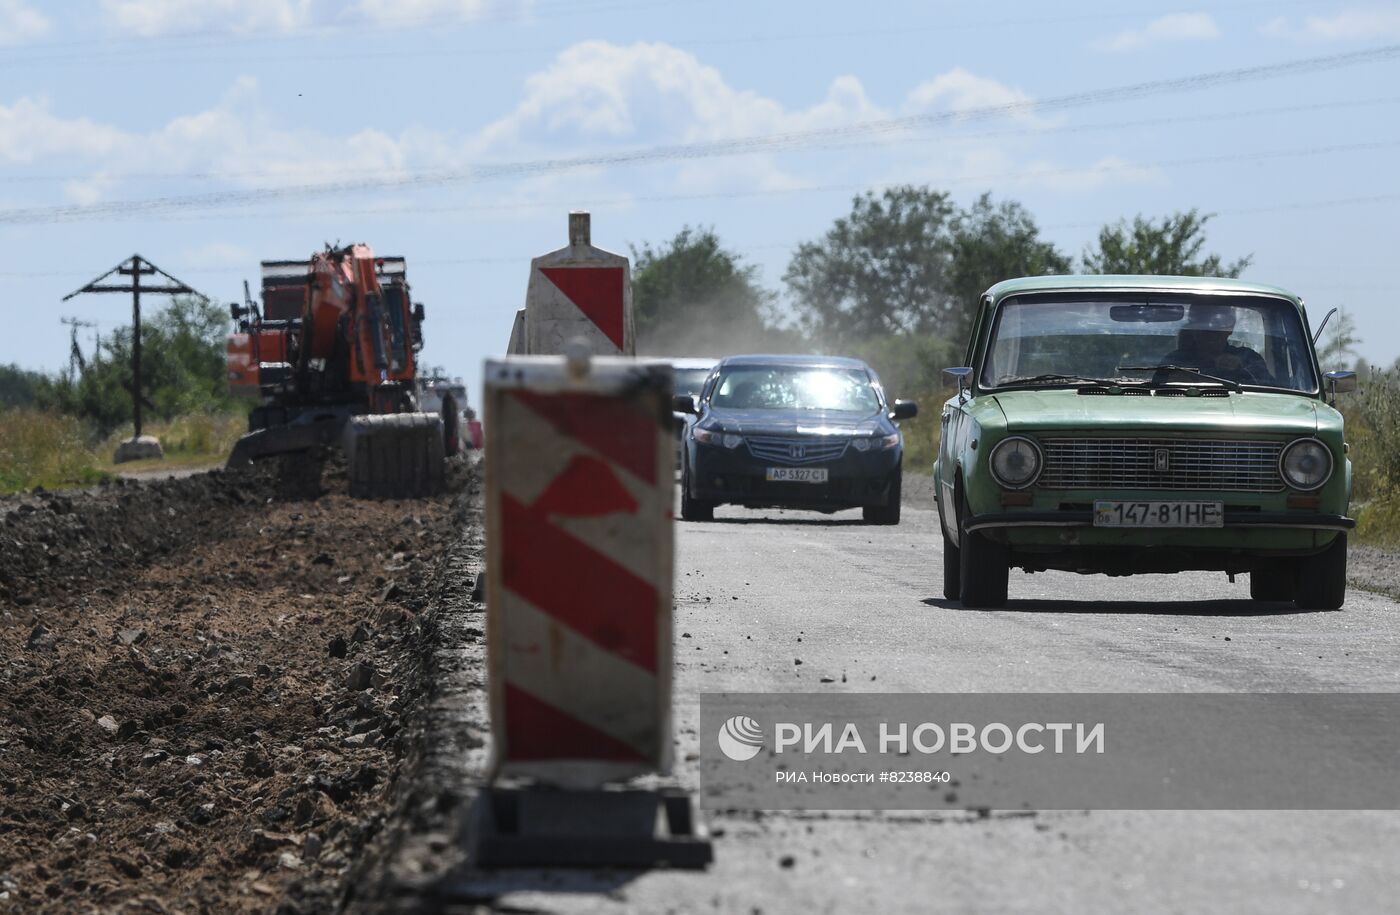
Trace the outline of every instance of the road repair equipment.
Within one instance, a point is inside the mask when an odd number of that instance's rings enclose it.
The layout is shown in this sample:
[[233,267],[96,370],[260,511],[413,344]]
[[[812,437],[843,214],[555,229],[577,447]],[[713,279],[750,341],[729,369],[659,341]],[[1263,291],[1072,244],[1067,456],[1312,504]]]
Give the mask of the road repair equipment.
[[487,568],[488,671],[492,726],[492,784],[473,811],[470,854],[478,866],[704,867],[713,858],[709,842],[700,835],[689,795],[673,790],[628,788],[627,778],[669,772],[671,750],[673,499],[671,367],[616,357],[591,357],[581,343],[565,357],[514,357],[485,363]]
[[455,404],[443,403],[453,416],[420,411],[415,383],[424,316],[422,303],[412,303],[403,257],[376,257],[368,245],[359,244],[317,252],[307,260],[262,262],[262,309],[245,294],[245,304],[231,307],[239,331],[229,337],[227,351],[230,390],[260,400],[249,416],[249,432],[236,443],[228,463],[230,468],[275,455],[303,461],[324,447],[342,447],[348,463],[351,495],[362,497],[413,497],[439,492],[445,484],[445,454],[456,453],[459,439]]
[[525,307],[517,312],[508,348],[509,354],[538,355],[563,353],[566,344],[580,340],[587,352],[594,355],[635,355],[635,339],[629,262],[626,257],[591,246],[591,215],[585,211],[569,213],[569,246],[532,259]]

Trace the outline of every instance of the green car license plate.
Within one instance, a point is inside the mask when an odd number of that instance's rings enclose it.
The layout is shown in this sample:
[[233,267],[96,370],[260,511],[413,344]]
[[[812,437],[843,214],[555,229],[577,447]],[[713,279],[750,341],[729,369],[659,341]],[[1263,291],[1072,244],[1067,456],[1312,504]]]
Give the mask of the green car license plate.
[[766,480],[770,482],[786,482],[827,483],[829,472],[827,468],[795,468],[771,467],[766,469]]
[[1097,527],[1160,528],[1223,528],[1223,503],[1204,501],[1132,501],[1100,500],[1095,502],[1093,524]]

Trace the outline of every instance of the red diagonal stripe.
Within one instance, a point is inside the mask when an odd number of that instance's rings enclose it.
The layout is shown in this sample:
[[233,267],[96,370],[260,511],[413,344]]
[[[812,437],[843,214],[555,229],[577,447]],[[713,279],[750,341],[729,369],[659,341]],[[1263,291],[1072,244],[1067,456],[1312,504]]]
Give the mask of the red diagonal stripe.
[[[512,395],[541,416],[563,435],[576,439],[649,483],[656,482],[657,417],[644,412],[620,398],[593,394],[542,394],[524,390],[511,391]],[[671,423],[671,413],[665,412],[665,422]]]
[[623,269],[619,267],[564,267],[542,268],[541,272],[551,282],[621,350],[624,346],[624,296]]
[[533,509],[537,514],[578,518],[603,516],[616,513],[635,514],[639,505],[619,480],[607,462],[589,455],[575,454],[566,467],[534,502]]
[[543,515],[502,492],[502,558],[504,587],[599,646],[650,672],[657,671],[657,591],[653,585],[549,522]]
[[634,748],[606,734],[507,682],[504,689],[508,757],[514,761],[554,759],[587,759],[648,762],[646,757]]

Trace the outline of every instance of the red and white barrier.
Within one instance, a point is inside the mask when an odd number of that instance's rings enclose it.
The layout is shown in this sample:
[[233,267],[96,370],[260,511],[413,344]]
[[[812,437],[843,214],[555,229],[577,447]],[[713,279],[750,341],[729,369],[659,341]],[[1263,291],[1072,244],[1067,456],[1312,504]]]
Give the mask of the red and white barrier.
[[673,444],[670,366],[623,358],[539,356],[487,361],[485,373],[486,469],[488,650],[495,775],[520,775],[567,787],[589,787],[643,773],[668,771],[671,751],[672,555]]
[[517,313],[508,351],[513,354],[561,354],[567,344],[580,345],[593,355],[635,355],[635,338],[631,299],[630,266],[626,257],[591,246],[590,214],[583,212],[569,213],[569,246],[532,259],[525,308]]

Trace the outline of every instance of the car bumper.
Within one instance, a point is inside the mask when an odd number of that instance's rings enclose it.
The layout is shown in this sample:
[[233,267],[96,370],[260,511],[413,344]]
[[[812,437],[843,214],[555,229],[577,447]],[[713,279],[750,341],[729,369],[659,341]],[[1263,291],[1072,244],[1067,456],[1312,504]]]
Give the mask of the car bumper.
[[[1224,528],[1097,528],[1097,530],[1110,531],[1114,537],[1135,533],[1190,530],[1199,531],[1266,529],[1301,531],[1349,531],[1357,525],[1355,520],[1341,515],[1289,512],[1231,511],[1227,509],[1224,514]],[[970,519],[965,526],[969,530],[1057,527],[1063,528],[1094,527],[1092,510],[987,513]]]
[[752,456],[743,445],[735,449],[692,444],[689,483],[692,497],[704,501],[753,507],[784,507],[832,511],[844,508],[887,505],[893,496],[892,480],[902,456],[901,448],[860,453],[852,450],[833,462],[799,465],[805,468],[822,468],[828,470],[828,481],[824,483],[770,482],[766,478],[768,468],[773,465]]

